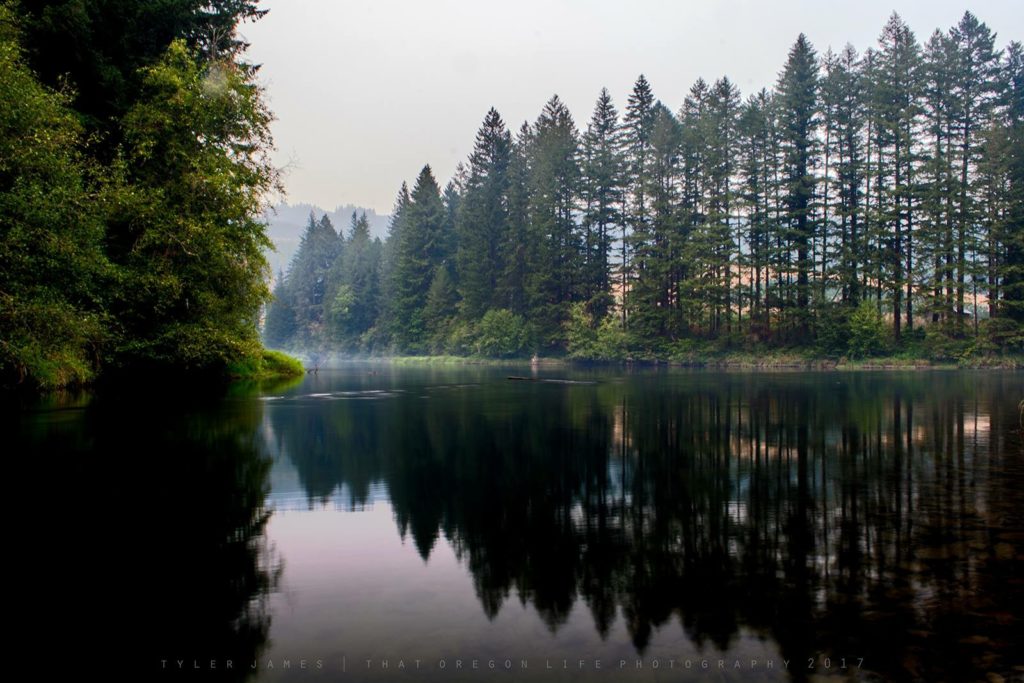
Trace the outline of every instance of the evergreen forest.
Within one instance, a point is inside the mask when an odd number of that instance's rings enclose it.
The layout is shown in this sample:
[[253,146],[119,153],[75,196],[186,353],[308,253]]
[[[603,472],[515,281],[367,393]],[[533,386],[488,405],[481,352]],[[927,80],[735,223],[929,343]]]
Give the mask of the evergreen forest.
[[469,158],[443,186],[428,165],[398,191],[386,241],[370,240],[364,218],[354,214],[348,227],[312,215],[288,272],[278,273],[263,332],[267,345],[311,354],[446,354],[494,357],[557,356],[585,359],[687,359],[703,353],[797,349],[817,356],[857,358],[885,354],[956,360],[1020,353],[1024,340],[1024,50],[1018,41],[1000,48],[993,30],[969,12],[954,26],[921,40],[896,13],[884,25],[877,44],[860,53],[852,46],[819,52],[802,33],[787,54],[774,87],[744,96],[728,77],[694,83],[682,103],[661,103],[642,74],[621,107],[607,90],[600,91],[588,122],[579,126],[556,94],[535,119],[513,130],[495,108],[485,114]]
[[555,95],[534,120],[513,129],[494,108],[485,114],[469,158],[442,184],[428,165],[398,191],[386,240],[372,238],[367,218],[356,213],[345,227],[313,214],[287,272],[270,273],[265,207],[283,186],[270,157],[272,113],[237,28],[264,15],[254,0],[0,0],[0,385],[52,388],[141,373],[253,376],[289,361],[263,346],[308,354],[528,357],[693,359],[703,354],[792,350],[829,358],[900,354],[933,359],[1018,358],[1024,347],[1024,51],[1019,41],[1000,46],[992,29],[968,12],[952,27],[920,40],[895,13],[872,48],[820,52],[801,34],[784,59],[775,87],[744,95],[728,78],[695,82],[682,103],[663,104],[642,74],[622,104],[602,89],[584,126]]

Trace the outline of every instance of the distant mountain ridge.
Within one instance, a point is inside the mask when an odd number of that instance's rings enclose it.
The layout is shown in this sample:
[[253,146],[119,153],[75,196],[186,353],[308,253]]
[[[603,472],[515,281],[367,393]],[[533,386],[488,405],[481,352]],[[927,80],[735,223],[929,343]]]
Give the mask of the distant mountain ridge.
[[273,207],[264,214],[268,225],[268,235],[276,248],[276,252],[269,252],[267,256],[275,279],[279,270],[287,272],[288,265],[298,246],[308,221],[311,211],[317,219],[326,214],[336,230],[347,235],[350,226],[352,213],[366,213],[372,237],[378,237],[383,240],[386,236],[390,215],[380,215],[374,210],[348,204],[337,206],[333,211],[326,211],[318,206],[306,203],[289,204],[283,202]]

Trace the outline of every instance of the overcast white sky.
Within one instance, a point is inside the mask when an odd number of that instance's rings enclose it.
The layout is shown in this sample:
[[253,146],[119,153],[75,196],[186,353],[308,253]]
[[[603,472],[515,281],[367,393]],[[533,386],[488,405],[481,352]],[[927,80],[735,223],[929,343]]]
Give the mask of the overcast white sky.
[[487,0],[263,0],[269,12],[258,24],[242,26],[242,34],[251,42],[250,59],[263,65],[260,73],[277,120],[274,133],[290,203],[307,202],[329,209],[346,202],[389,213],[402,180],[413,181],[422,166],[429,162],[442,186],[472,149],[474,135],[488,109],[494,105],[513,131],[525,120],[533,121],[551,95],[557,93],[569,106],[580,129],[584,129],[601,86],[608,88],[620,112],[638,74],[645,73],[657,97],[676,112],[697,77],[711,81],[727,74],[741,89],[743,96],[773,84],[798,33],[805,32],[819,53],[851,43],[860,51],[874,44],[892,10],[898,11],[923,43],[935,28],[949,29],[968,8],[998,34],[998,47],[1024,39],[1024,2],[1013,0],[959,0],[834,2],[830,0],[633,0],[627,1],[527,0],[500,3]]

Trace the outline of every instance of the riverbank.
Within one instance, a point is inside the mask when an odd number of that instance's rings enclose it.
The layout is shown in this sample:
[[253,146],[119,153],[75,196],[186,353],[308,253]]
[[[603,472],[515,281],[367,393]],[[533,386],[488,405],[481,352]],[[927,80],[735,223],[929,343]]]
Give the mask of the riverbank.
[[575,359],[566,357],[496,358],[451,355],[328,357],[315,362],[307,361],[310,366],[328,367],[336,363],[355,362],[377,362],[400,366],[450,366],[459,365],[560,367],[575,365],[608,366],[635,366],[749,370],[813,370],[818,371],[984,369],[998,369],[1013,370],[1024,369],[1024,356],[1011,356],[973,357],[957,361],[893,355],[858,359],[826,357],[799,351],[776,350],[763,352],[731,351],[711,353],[695,353],[668,358],[646,357],[628,357],[613,359]]
[[303,364],[299,359],[280,351],[263,349],[259,357],[249,358],[230,364],[227,369],[227,377],[232,380],[249,380],[282,379],[304,375],[305,370]]

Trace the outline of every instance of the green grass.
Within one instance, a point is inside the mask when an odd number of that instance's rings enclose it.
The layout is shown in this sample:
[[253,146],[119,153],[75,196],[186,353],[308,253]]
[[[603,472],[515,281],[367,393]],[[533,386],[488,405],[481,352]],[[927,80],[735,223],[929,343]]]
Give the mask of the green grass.
[[263,349],[259,356],[245,358],[230,364],[227,369],[227,373],[230,378],[248,380],[281,377],[294,377],[303,375],[305,371],[302,364],[298,359],[278,351]]

